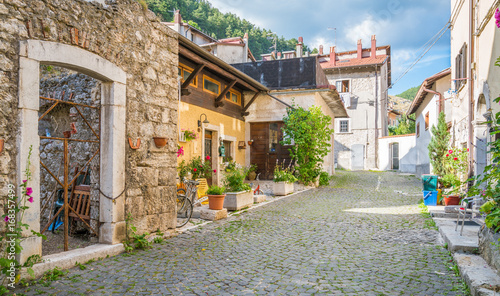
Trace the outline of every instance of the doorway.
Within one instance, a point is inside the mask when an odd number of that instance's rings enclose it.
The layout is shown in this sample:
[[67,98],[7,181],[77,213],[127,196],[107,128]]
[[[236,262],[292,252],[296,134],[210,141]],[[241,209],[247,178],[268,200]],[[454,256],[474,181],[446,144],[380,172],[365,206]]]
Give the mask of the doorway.
[[365,145],[359,144],[355,144],[351,146],[351,169],[354,170],[364,170],[365,152]]
[[[207,156],[210,164],[210,167],[213,167],[213,159],[212,155],[213,141],[213,132],[208,130],[205,130],[204,143],[204,159],[207,160]],[[212,185],[212,177],[208,178],[207,177],[207,181],[208,185]]]
[[393,170],[399,170],[400,165],[399,164],[399,143],[392,143],[390,148],[391,168]]
[[292,160],[289,150],[290,146],[285,146],[280,144],[283,138],[282,128],[285,124],[282,122],[263,122],[261,123],[251,123],[250,125],[251,131],[250,132],[253,143],[250,147],[251,160],[251,164],[257,164],[257,169],[256,173],[260,175],[260,179],[269,180],[273,179],[274,169],[278,161],[280,165],[288,166]]

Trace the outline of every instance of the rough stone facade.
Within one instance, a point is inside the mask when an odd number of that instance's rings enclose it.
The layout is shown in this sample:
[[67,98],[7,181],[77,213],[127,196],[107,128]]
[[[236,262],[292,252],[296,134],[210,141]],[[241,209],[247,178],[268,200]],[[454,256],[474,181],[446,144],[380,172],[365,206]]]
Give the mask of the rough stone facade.
[[[19,43],[28,40],[42,40],[73,47],[100,57],[126,72],[126,102],[125,135],[135,141],[141,138],[141,147],[134,151],[126,143],[125,156],[125,192],[116,202],[125,204],[125,213],[118,215],[113,225],[113,243],[123,239],[126,231],[124,214],[131,213],[135,225],[141,232],[175,227],[175,204],[176,148],[175,144],[177,125],[178,91],[177,75],[178,53],[177,33],[165,27],[153,13],[144,9],[138,2],[130,0],[108,1],[103,5],[96,2],[51,0],[0,0],[0,100],[0,139],[5,139],[5,149],[0,155],[0,188],[1,204],[5,203],[8,184],[19,184],[19,164],[24,157],[19,152],[19,130],[23,120],[27,120],[20,109],[20,70],[21,60],[25,59],[20,50],[24,48]],[[169,139],[167,147],[155,148],[152,136],[165,136]],[[31,213],[28,218],[37,219],[37,213]],[[75,64],[82,60],[78,56],[74,56]],[[95,72],[94,78],[100,79],[99,73]],[[102,139],[105,143],[114,139]],[[113,107],[113,101],[107,105]],[[38,161],[38,154],[34,159]]]

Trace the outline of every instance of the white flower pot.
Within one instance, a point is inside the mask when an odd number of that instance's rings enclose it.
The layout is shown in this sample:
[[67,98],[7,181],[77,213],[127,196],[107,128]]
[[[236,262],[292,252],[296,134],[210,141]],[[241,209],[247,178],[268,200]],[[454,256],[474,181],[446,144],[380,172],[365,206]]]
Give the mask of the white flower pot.
[[253,200],[253,195],[251,191],[243,191],[241,192],[228,192],[226,193],[226,197],[224,201],[224,207],[228,210],[235,211],[252,205],[254,201]]
[[282,196],[287,195],[294,192],[294,183],[280,182],[274,182],[273,189],[274,195],[278,196]]

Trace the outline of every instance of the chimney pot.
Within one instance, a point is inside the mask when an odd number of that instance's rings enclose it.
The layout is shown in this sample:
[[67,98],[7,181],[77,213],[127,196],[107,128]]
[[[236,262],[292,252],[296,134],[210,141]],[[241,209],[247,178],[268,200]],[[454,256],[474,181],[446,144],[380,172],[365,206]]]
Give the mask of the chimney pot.
[[371,42],[371,57],[374,58],[376,57],[376,35],[372,35]]
[[357,57],[358,59],[362,59],[362,43],[361,39],[358,40],[357,49]]
[[176,10],[174,16],[174,23],[177,24],[181,24],[182,22],[182,18],[180,14],[180,10]]
[[279,52],[277,54],[277,58],[279,61],[282,57],[282,54],[283,53]]
[[299,37],[298,44],[296,46],[296,55],[299,59],[300,58],[303,56],[303,38],[301,37]]
[[319,48],[319,55],[323,55],[323,45],[320,45]]
[[303,37],[299,37],[298,40],[299,43],[303,43]]
[[330,63],[332,66],[336,66],[336,47],[334,46],[332,47],[330,47]]

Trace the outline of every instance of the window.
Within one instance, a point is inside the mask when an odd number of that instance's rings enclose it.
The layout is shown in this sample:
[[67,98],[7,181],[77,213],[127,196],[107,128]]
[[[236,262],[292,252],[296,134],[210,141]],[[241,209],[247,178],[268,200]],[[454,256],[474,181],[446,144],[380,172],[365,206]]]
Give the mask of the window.
[[225,98],[226,100],[236,104],[241,105],[241,93],[238,92],[232,89],[226,93]]
[[224,162],[227,162],[232,161],[232,143],[234,142],[224,140],[223,143],[223,145],[225,149],[225,155],[223,159]]
[[218,95],[220,94],[220,89],[221,87],[220,82],[216,81],[216,80],[204,75],[203,78],[203,89],[208,92]]
[[427,112],[425,116],[425,130],[428,130],[429,128],[429,112]]
[[341,93],[349,92],[349,80],[338,80],[340,81],[336,81],[336,87],[338,92]]
[[339,133],[348,133],[350,132],[349,125],[349,120],[339,120]]
[[416,128],[416,136],[418,139],[419,135],[420,127],[420,123],[417,123]]
[[455,77],[455,90],[459,90],[461,86],[467,82],[467,44],[464,44],[459,52],[459,53],[456,58]]
[[[182,64],[179,64],[178,71],[178,76],[181,77],[181,81],[183,82],[187,80],[190,75],[191,75],[193,71],[194,70]],[[195,87],[197,87],[198,84],[197,83],[198,77],[196,76],[190,84],[191,85]]]

